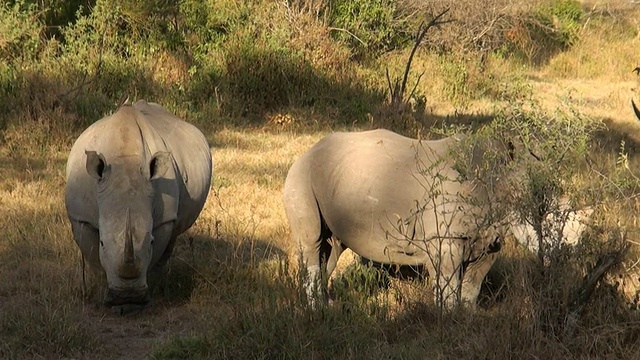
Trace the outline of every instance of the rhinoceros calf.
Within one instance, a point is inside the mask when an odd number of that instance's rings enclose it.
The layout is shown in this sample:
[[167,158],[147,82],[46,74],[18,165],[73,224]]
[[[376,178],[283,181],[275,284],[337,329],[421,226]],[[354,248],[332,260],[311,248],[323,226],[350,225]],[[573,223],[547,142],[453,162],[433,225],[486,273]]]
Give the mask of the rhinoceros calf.
[[[487,223],[489,195],[484,186],[473,181],[461,181],[450,153],[461,138],[453,137],[435,141],[420,141],[404,137],[385,129],[355,133],[334,133],[321,140],[297,160],[289,170],[284,187],[283,200],[293,241],[300,246],[302,260],[308,271],[307,293],[314,304],[320,279],[326,279],[331,274],[342,251],[347,248],[364,257],[379,263],[410,265],[424,265],[429,273],[435,275],[435,293],[438,303],[448,306],[458,303],[459,298],[474,305],[478,295],[482,281],[495,260],[495,253],[499,248],[502,228]],[[326,265],[326,277],[321,276],[320,271]]]
[[172,252],[176,237],[192,225],[203,208],[210,186],[212,171],[212,160],[209,146],[203,134],[194,126],[176,117],[159,105],[141,100],[132,105],[121,106],[117,112],[98,121],[87,128],[74,143],[67,161],[66,174],[65,202],[74,238],[84,257],[98,276],[107,280],[107,290],[104,297],[104,305],[144,305],[149,299],[147,276],[150,270],[162,270]]

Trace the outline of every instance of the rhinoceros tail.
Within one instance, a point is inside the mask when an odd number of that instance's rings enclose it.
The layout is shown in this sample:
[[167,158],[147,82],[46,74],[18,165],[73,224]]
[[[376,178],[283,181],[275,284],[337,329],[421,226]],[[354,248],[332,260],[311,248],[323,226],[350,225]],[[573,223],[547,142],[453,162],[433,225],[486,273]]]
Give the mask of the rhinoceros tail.
[[637,119],[640,120],[640,111],[633,100],[631,100],[632,107]]

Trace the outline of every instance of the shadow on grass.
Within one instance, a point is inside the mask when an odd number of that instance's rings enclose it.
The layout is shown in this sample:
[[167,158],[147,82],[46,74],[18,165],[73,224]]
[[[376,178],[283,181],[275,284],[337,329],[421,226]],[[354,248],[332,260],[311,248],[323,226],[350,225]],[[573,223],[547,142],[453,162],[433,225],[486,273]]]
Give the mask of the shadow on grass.
[[[217,125],[245,126],[255,124],[265,113],[291,107],[307,108],[327,115],[338,123],[342,121],[349,123],[363,118],[385,99],[381,91],[361,85],[353,73],[347,76],[333,75],[315,67],[306,59],[288,51],[259,48],[256,44],[241,47],[229,49],[225,62],[220,70],[199,69],[198,76],[185,76],[170,82],[155,81],[155,69],[123,59],[103,63],[98,74],[88,74],[73,61],[62,62],[51,59],[50,67],[55,70],[36,72],[15,68],[10,76],[0,77],[0,129],[4,129],[11,122],[16,123],[54,117],[64,119],[67,126],[70,121],[73,127],[83,128],[114,110],[122,94],[129,94],[131,100],[144,99],[159,103],[181,114],[189,114],[187,120],[205,124],[213,121]],[[211,114],[217,114],[216,119],[211,119]]]
[[66,165],[66,158],[45,158],[17,156],[12,158],[6,157],[0,157],[0,178],[2,179],[3,187],[8,190],[7,187],[11,187],[17,183],[27,183],[33,181],[38,181],[42,180],[49,181],[57,176],[55,169],[61,170],[63,172]]
[[622,122],[612,118],[601,119],[606,126],[605,130],[604,128],[595,132],[592,140],[595,146],[602,150],[604,154],[616,156],[620,153],[622,141],[624,144],[624,151],[632,157],[640,153],[640,125],[637,123]]
[[[262,263],[273,261],[277,262],[286,258],[286,254],[271,243],[261,240],[251,239],[237,243],[218,238],[198,235],[193,236],[183,235],[178,238],[170,263],[165,292],[158,297],[163,303],[180,304],[188,302],[198,287],[214,289],[232,281],[231,279],[241,277],[244,270],[251,271],[260,267]],[[206,293],[199,295],[207,297]],[[243,271],[237,271],[244,267]]]
[[62,206],[53,205],[53,207],[34,208],[30,206],[23,208],[11,208],[0,206],[2,241],[0,245],[0,358],[74,358],[81,354],[95,350],[99,339],[96,331],[77,325],[83,323],[82,306],[82,283],[79,274],[80,258],[70,234]]

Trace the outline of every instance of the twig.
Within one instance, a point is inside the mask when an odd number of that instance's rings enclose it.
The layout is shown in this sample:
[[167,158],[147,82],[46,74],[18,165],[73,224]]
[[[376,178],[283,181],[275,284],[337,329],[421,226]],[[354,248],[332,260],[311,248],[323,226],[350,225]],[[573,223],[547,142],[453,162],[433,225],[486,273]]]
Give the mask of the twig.
[[94,82],[98,77],[100,73],[103,62],[103,58],[104,46],[106,31],[106,25],[103,30],[100,42],[99,51],[99,55],[98,62],[96,66],[95,72],[92,78],[87,81],[87,72],[84,73],[81,83],[77,86],[66,92],[57,96],[59,102],[70,94],[75,92],[75,95],[68,100],[69,102],[75,100],[79,95],[82,89],[86,86]]
[[[595,172],[596,174],[609,182],[620,194],[623,198],[627,198],[627,197],[622,190],[616,183],[606,176],[594,168],[593,164],[592,166],[593,161],[587,156],[586,158],[588,166],[590,167],[591,171]],[[631,199],[640,195],[635,195],[635,196],[628,198]]]
[[568,335],[572,334],[576,324],[597,285],[604,275],[614,266],[621,262],[630,246],[629,242],[625,242],[621,249],[617,251],[605,254],[600,257],[593,268],[584,276],[582,284],[578,290],[572,302],[570,303],[564,331]]
[[502,14],[498,14],[498,16],[497,16],[491,20],[490,24],[483,29],[479,34],[472,38],[472,42],[474,43],[478,41],[488,33],[494,26],[497,21],[504,17],[504,15]]
[[184,259],[179,256],[175,255],[174,256],[175,258],[181,261],[185,264],[195,273],[199,276],[206,282],[218,291],[220,290],[218,286],[217,286],[210,280],[201,272],[191,264]]
[[345,32],[354,38],[362,44],[362,45],[367,46],[367,44],[354,34],[348,30],[343,28],[329,27],[328,28],[329,30],[336,31],[340,31]]
[[418,34],[413,48],[408,59],[403,77],[403,81],[401,87],[401,95],[404,94],[406,87],[406,82],[407,82],[411,64],[415,53],[418,47],[421,43],[426,35],[429,29],[434,26],[437,26],[454,21],[452,20],[448,20],[440,21],[440,18],[446,14],[449,10],[451,9],[447,8],[439,14],[432,19],[421,31],[422,25],[419,28]]
[[[413,58],[418,47],[419,47],[430,28],[454,21],[452,20],[441,20],[441,18],[451,9],[447,8],[436,16],[426,24],[421,23],[416,34],[416,39],[407,61],[402,79],[402,81],[398,89],[398,82],[396,81],[392,89],[387,68],[387,77],[391,94],[391,102],[393,105],[404,102],[403,98],[406,90],[406,86]],[[417,88],[417,82],[415,86]]]

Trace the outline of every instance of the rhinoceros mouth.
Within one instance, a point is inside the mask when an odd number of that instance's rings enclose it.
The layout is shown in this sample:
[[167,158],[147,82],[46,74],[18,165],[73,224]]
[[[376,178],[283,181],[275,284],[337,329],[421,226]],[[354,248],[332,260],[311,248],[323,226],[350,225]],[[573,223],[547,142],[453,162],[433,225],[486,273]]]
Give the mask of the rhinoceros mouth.
[[147,287],[146,287],[135,289],[113,288],[109,288],[106,294],[104,302],[105,306],[137,305],[145,306],[150,300],[150,295]]

